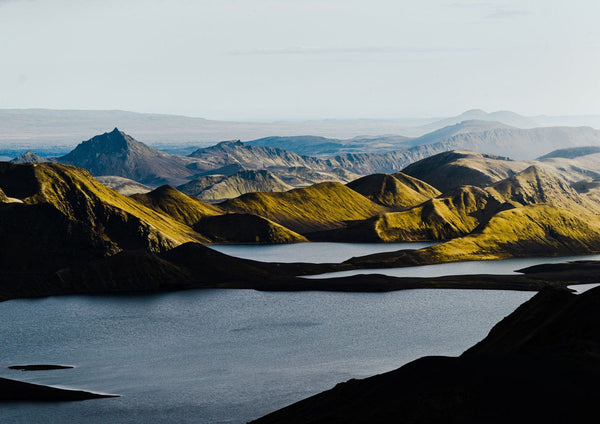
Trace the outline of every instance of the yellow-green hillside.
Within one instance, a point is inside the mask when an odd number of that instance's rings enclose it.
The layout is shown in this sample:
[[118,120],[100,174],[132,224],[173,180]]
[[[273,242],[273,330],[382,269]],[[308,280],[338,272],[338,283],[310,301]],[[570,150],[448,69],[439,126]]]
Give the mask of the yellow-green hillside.
[[498,212],[516,207],[527,205],[543,204],[583,214],[599,211],[599,205],[587,197],[581,195],[563,179],[539,167],[532,166],[512,176],[485,188],[470,186],[463,186],[449,191],[438,197],[406,211],[383,214],[373,223],[356,224],[371,228],[376,232],[378,239],[385,241],[443,240],[464,236],[486,222]]
[[472,186],[463,186],[442,197],[430,200],[407,211],[385,214],[378,219],[375,228],[380,239],[384,241],[442,240],[457,237],[467,234],[477,227],[483,220],[488,218],[500,208],[501,202],[482,189]]
[[340,183],[326,182],[307,187],[280,193],[250,193],[219,204],[224,209],[232,212],[249,213],[261,216],[280,224],[296,232],[303,234],[315,231],[344,227],[347,221],[363,220],[386,211],[386,208],[375,203]]
[[164,214],[168,215],[176,220],[189,226],[192,226],[204,217],[219,215],[224,213],[219,207],[209,204],[198,199],[184,194],[169,185],[164,185],[148,193],[131,195],[133,199],[149,208]]
[[476,152],[455,150],[438,154],[414,163],[406,167],[402,172],[426,182],[444,192],[462,185],[472,185],[484,187],[506,178],[530,166],[525,162],[512,161],[508,158]]
[[122,195],[98,182],[85,170],[72,166],[53,163],[4,166],[0,171],[0,187],[11,196],[21,200],[27,205],[50,205],[69,220],[81,223],[100,235],[103,239],[124,248],[143,247],[158,251],[189,241],[206,241],[190,228],[164,215],[150,209],[132,199]]
[[593,215],[583,215],[546,205],[531,205],[503,211],[496,214],[484,225],[466,236],[453,239],[444,243],[415,251],[378,254],[353,259],[348,261],[358,265],[371,267],[384,266],[402,266],[416,264],[428,264],[459,261],[504,259],[514,257],[539,256],[551,256],[596,253],[600,252],[600,217]]
[[442,194],[438,189],[427,183],[417,178],[415,178],[402,172],[398,172],[391,175],[398,180],[403,184],[408,187],[427,197],[432,198],[436,197]]
[[427,200],[440,194],[437,190],[425,183],[419,184],[417,179],[403,175],[400,175],[401,180],[394,175],[384,174],[372,174],[353,181],[347,184],[348,187],[361,194],[374,202],[388,207],[395,208],[404,209],[421,204]]
[[600,251],[600,219],[594,215],[582,215],[545,205],[531,205],[501,212],[497,214],[480,230],[462,238],[458,238],[430,248],[430,254],[442,262],[461,260],[490,259],[500,259],[518,256],[558,255],[595,253]]
[[600,211],[598,204],[587,198],[579,193],[566,181],[557,175],[537,166],[531,166],[514,175],[487,188],[488,192],[495,196],[521,205],[538,204],[545,204],[573,211],[583,212]]

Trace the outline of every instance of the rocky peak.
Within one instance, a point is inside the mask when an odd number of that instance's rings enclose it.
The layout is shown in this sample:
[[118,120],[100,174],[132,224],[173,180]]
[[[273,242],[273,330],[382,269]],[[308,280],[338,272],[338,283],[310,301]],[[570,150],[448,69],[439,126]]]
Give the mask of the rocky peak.
[[28,151],[23,154],[11,160],[10,162],[15,163],[39,163],[48,162],[48,160],[47,159],[42,157],[31,151]]

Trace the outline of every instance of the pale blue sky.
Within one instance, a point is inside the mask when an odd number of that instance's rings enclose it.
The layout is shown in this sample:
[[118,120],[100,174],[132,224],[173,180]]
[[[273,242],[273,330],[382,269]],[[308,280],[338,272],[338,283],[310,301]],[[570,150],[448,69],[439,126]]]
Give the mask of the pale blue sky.
[[0,0],[0,108],[24,108],[121,109],[144,112],[174,113],[217,119],[385,118],[454,115],[472,107],[492,111],[506,108],[523,114],[600,114],[600,2],[580,0],[463,1],[307,0]]

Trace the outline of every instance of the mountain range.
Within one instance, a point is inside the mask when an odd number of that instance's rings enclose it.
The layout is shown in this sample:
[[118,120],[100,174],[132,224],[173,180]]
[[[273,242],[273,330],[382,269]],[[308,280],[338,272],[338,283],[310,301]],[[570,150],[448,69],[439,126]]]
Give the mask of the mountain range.
[[[146,270],[141,275],[156,283],[155,288],[212,286],[231,281],[226,272],[221,277],[201,280],[189,266],[170,262],[161,256],[185,243],[285,243],[307,241],[395,241],[434,240],[442,243],[420,250],[392,252],[354,258],[342,264],[327,265],[327,270],[396,267],[465,260],[492,259],[524,256],[591,253],[600,251],[600,216],[598,164],[596,149],[577,149],[556,152],[538,161],[520,162],[497,156],[465,151],[444,152],[413,164],[400,173],[364,176],[349,183],[327,182],[285,191],[247,193],[213,205],[166,185],[145,193],[127,197],[101,184],[87,170],[51,162],[32,164],[0,163],[0,238],[13,248],[0,255],[4,296],[32,285],[31,294],[41,294],[53,286],[57,292],[104,291],[117,289],[114,273],[98,273],[97,266],[118,270],[129,258]],[[276,275],[295,287],[306,286],[293,279],[297,275],[323,271],[323,267],[306,264],[292,269],[278,265]],[[129,288],[146,287],[132,269],[119,275],[118,280]],[[94,272],[97,288],[69,286],[77,276]],[[273,278],[265,277],[265,265],[252,264],[253,269],[261,269],[254,283],[275,284]],[[198,247],[183,249],[207,260],[206,252]],[[125,138],[119,131],[112,136]],[[141,249],[149,253],[132,253]],[[171,270],[173,277],[164,277]]]
[[[448,150],[469,149],[475,146],[476,150],[527,158],[540,153],[551,153],[547,150],[554,145],[572,152],[600,147],[600,132],[589,128],[547,128],[519,129],[495,122],[465,121],[416,138],[391,138],[399,149],[386,152],[362,153],[346,153],[328,157],[305,155],[273,146],[289,145],[293,149],[303,145],[320,149],[328,139],[311,137],[276,137],[244,143],[238,140],[222,142],[210,147],[197,149],[187,156],[171,154],[151,148],[117,129],[80,143],[71,153],[50,160],[85,168],[95,176],[103,177],[105,182],[130,193],[136,189],[136,185],[112,177],[125,178],[153,188],[165,183],[180,187],[185,192],[213,202],[254,191],[280,191],[327,181],[346,183],[365,175],[398,172],[414,162]],[[371,138],[355,139],[358,150],[369,150],[368,145],[381,147],[381,142]],[[30,152],[14,159],[14,163],[37,162],[48,160]],[[544,158],[548,162],[574,158]],[[445,191],[442,180],[434,183]],[[344,149],[337,139],[336,149]],[[460,183],[456,175],[449,179]],[[592,170],[594,164],[587,164],[586,168]],[[146,187],[138,186],[141,191],[146,191]],[[577,157],[588,156],[577,152]],[[268,173],[247,172],[260,170]],[[499,175],[507,176],[506,170]],[[262,141],[269,146],[259,145]],[[461,178],[465,177],[461,170]]]
[[1,109],[0,114],[0,125],[3,129],[0,139],[0,150],[5,147],[14,152],[17,147],[36,151],[45,146],[63,147],[71,148],[91,133],[100,133],[107,128],[117,127],[126,128],[140,140],[162,149],[174,144],[197,146],[207,146],[220,140],[241,139],[245,141],[277,135],[286,137],[302,134],[342,139],[362,138],[366,135],[378,137],[387,134],[417,137],[440,128],[469,120],[497,121],[517,128],[528,128],[544,126],[589,126],[600,129],[600,116],[595,115],[581,116],[523,116],[510,111],[486,112],[476,109],[465,112],[453,117],[410,118],[388,119],[330,119],[299,121],[280,121],[246,122],[218,121],[184,116],[138,113],[115,110],[103,110]]

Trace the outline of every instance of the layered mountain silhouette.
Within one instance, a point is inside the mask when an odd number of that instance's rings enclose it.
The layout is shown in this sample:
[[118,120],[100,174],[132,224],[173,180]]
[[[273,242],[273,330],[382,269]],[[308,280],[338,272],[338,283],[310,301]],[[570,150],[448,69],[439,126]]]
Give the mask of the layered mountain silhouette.
[[[277,192],[252,192],[218,203],[208,203],[166,185],[127,197],[99,183],[89,172],[77,167],[55,163],[23,164],[2,163],[0,169],[0,237],[13,247],[0,257],[4,280],[15,291],[19,282],[33,281],[38,289],[49,281],[73,281],[76,270],[94,261],[104,261],[118,254],[125,257],[140,249],[148,251],[148,255],[133,255],[147,267],[145,276],[159,284],[151,287],[198,287],[199,282],[189,269],[161,262],[160,255],[184,243],[289,243],[309,240],[328,241],[396,241],[435,240],[443,243],[415,251],[391,252],[355,258],[330,269],[391,267],[465,260],[491,259],[524,256],[591,253],[600,251],[600,182],[593,178],[598,167],[595,149],[579,149],[575,151],[562,151],[536,161],[520,162],[497,156],[465,151],[445,152],[418,162],[397,173],[369,175],[346,184],[330,182]],[[241,174],[251,174],[244,181],[263,178],[278,179],[266,171],[242,171],[229,176],[209,175],[217,181],[230,181]],[[101,143],[113,141],[117,149],[136,145],[118,130],[102,138]],[[179,286],[172,281],[164,286],[149,277],[154,272],[164,277],[169,269],[186,284]],[[132,289],[143,287],[143,282],[128,273],[132,285]],[[313,272],[315,267],[296,267],[294,272],[305,274]],[[125,259],[114,259],[111,266],[125,266]],[[307,287],[295,281],[293,287]]]

